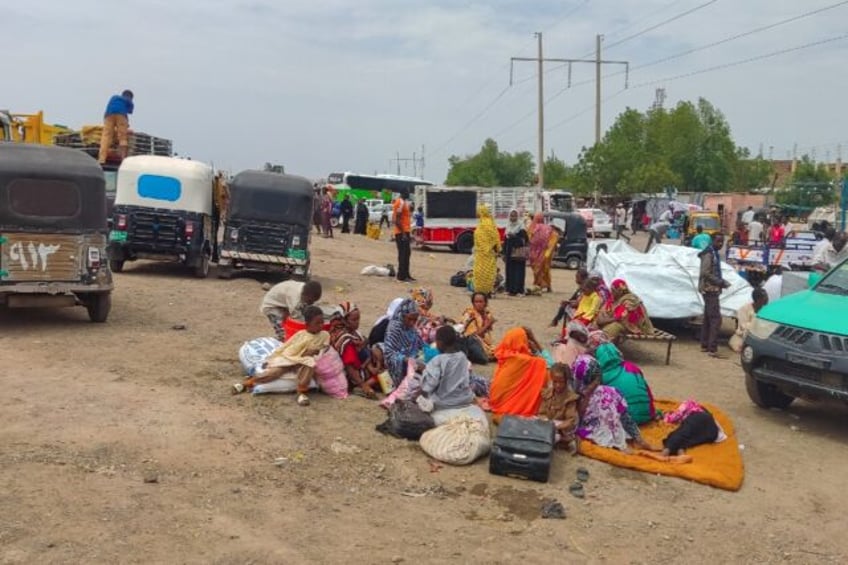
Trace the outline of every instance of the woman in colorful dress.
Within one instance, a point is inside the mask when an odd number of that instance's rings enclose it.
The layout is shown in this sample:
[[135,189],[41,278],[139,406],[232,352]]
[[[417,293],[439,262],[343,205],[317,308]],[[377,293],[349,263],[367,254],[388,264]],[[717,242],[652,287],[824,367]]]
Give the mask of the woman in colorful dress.
[[621,279],[615,279],[611,285],[611,289],[613,300],[610,306],[603,311],[598,317],[597,324],[609,337],[614,343],[622,334],[632,334],[649,335],[653,333],[654,329],[642,301],[630,291],[625,281]]
[[578,406],[580,420],[577,430],[578,437],[592,442],[601,447],[613,448],[627,453],[631,451],[627,441],[631,440],[637,447],[651,451],[658,450],[643,440],[637,425],[628,412],[627,402],[615,388],[602,384],[602,371],[597,361],[587,353],[579,356],[572,367],[572,388],[581,397]]
[[641,370],[637,365],[624,360],[618,348],[612,343],[607,343],[599,346],[594,353],[602,372],[602,384],[616,388],[626,401],[630,415],[635,422],[640,425],[656,419],[656,411],[652,392]]
[[416,326],[419,316],[419,307],[413,299],[404,299],[394,312],[387,328],[385,338],[381,349],[383,353],[385,365],[395,386],[399,385],[406,375],[408,359],[416,359],[425,344],[418,333]]
[[463,335],[468,338],[468,358],[473,363],[485,365],[490,361],[495,360],[494,353],[494,346],[492,340],[492,330],[495,320],[488,307],[488,297],[481,292],[475,292],[471,298],[472,305],[465,310],[462,315]]
[[529,227],[530,247],[528,255],[528,259],[534,275],[534,286],[536,290],[551,292],[551,268],[554,251],[558,241],[558,234],[551,226],[544,223],[544,218],[541,212],[535,215]]
[[474,257],[473,278],[474,290],[489,296],[494,293],[497,274],[497,258],[501,248],[500,237],[496,226],[489,210],[484,204],[477,207],[477,214],[479,219],[478,224],[474,232]]
[[330,344],[339,354],[344,364],[349,386],[353,391],[371,399],[377,397],[372,387],[378,384],[377,376],[369,374],[366,369],[370,355],[367,339],[359,332],[360,318],[360,312],[356,304],[346,301],[339,304],[339,312],[330,320]]
[[548,381],[548,371],[545,359],[537,355],[541,348],[530,330],[521,326],[509,330],[494,351],[498,364],[491,383],[489,404],[497,422],[503,415],[513,415],[531,417],[537,415],[541,402],[541,393]]

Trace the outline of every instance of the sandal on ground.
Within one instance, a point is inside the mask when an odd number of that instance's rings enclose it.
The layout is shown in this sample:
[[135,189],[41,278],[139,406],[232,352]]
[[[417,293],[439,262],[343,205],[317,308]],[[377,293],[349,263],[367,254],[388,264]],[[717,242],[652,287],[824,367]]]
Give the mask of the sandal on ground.
[[585,497],[585,492],[584,487],[582,482],[577,481],[573,483],[569,486],[569,490],[570,494],[577,498],[581,499]]
[[576,478],[581,482],[587,482],[590,477],[590,472],[585,468],[581,467],[576,470]]
[[300,393],[302,394],[298,394],[297,399],[297,404],[300,406],[309,406],[310,402],[309,397],[305,394]]
[[236,383],[232,385],[231,389],[231,393],[234,395],[239,394],[245,391],[245,386],[241,383]]
[[723,355],[722,355],[717,352],[708,352],[707,355],[715,359],[725,359],[727,358]]

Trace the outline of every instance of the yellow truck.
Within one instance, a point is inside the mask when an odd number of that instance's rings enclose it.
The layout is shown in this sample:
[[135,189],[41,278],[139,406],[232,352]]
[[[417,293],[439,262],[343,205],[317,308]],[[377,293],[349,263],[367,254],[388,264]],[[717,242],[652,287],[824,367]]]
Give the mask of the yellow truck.
[[53,145],[55,136],[72,132],[70,128],[62,125],[45,123],[43,111],[32,114],[22,114],[14,113],[4,110],[0,110],[0,129],[2,129],[0,140],[24,143],[29,143],[45,145]]

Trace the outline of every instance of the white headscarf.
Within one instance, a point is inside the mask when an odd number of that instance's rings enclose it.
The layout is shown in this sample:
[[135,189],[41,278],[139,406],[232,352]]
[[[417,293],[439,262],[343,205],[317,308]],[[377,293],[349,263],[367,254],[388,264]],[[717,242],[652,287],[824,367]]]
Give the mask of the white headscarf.
[[515,212],[518,216],[515,222],[510,219],[507,225],[506,230],[506,236],[512,236],[517,235],[524,227],[522,221],[521,223],[521,218],[516,209],[512,209],[510,212],[510,216]]
[[380,317],[375,323],[375,326],[388,319],[391,319],[397,309],[400,305],[405,299],[403,298],[396,298],[391,301],[388,307],[385,315]]

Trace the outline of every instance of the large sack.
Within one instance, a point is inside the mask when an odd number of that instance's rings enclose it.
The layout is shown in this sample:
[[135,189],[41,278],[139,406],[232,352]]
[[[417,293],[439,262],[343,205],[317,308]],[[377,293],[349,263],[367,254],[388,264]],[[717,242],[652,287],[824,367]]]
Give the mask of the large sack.
[[315,366],[315,377],[322,391],[329,396],[336,398],[348,398],[348,384],[344,369],[344,364],[339,354],[334,348],[330,347],[316,359]]
[[239,350],[239,359],[245,373],[249,376],[254,376],[255,368],[263,363],[267,357],[281,345],[281,342],[271,337],[264,337],[251,340],[244,343]]
[[453,465],[467,465],[472,463],[489,452],[491,446],[487,427],[477,419],[466,416],[460,416],[452,419],[447,423],[423,433],[420,440],[421,447],[429,456],[439,461]]
[[[283,374],[279,379],[267,383],[255,385],[251,391],[253,395],[269,394],[276,393],[292,393],[296,392],[297,386],[297,371],[295,370]],[[319,388],[314,380],[310,382],[309,388],[314,389]]]
[[442,426],[454,419],[460,418],[469,418],[480,422],[484,428],[487,435],[489,434],[489,422],[486,414],[477,404],[473,404],[459,408],[448,408],[435,410],[431,414],[437,427]]

